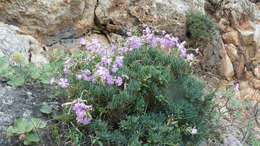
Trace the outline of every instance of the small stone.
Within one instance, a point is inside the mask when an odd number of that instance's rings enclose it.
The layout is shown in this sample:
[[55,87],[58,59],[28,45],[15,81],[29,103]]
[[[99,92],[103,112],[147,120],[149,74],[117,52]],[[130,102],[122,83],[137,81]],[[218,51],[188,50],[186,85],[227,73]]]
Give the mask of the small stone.
[[257,24],[255,28],[256,28],[255,32],[254,39],[256,43],[257,48],[260,48],[260,24]]
[[27,93],[26,91],[27,96],[32,96],[32,92],[27,91]]
[[256,89],[260,89],[260,80],[256,79],[253,79],[252,84],[253,82],[253,87]]
[[225,44],[233,44],[237,46],[241,45],[240,44],[240,42],[239,33],[237,31],[233,30],[230,32],[228,32],[222,35],[223,40]]
[[224,146],[243,146],[239,140],[235,137],[231,135],[230,135],[225,138],[224,139]]
[[260,66],[256,67],[254,70],[254,75],[258,78],[256,79],[260,79]]
[[22,34],[20,33],[20,29],[18,27],[0,22],[0,51],[0,56],[5,56],[9,58],[13,58],[13,62],[15,60],[21,60],[24,64],[28,63],[31,58],[31,62],[39,66],[48,63],[47,55],[44,55],[44,50],[42,49],[42,45],[33,37],[29,35]]
[[222,71],[224,75],[227,80],[232,80],[232,78],[234,75],[235,74],[234,71],[233,65],[228,55],[226,53],[224,57],[222,60]]
[[229,45],[225,45],[226,50],[228,55],[230,58],[232,62],[234,62],[239,58],[236,46],[232,44],[227,44]]
[[255,56],[253,60],[254,60],[255,64],[260,64],[260,49],[258,49],[255,54]]
[[222,32],[228,32],[230,23],[229,24],[229,20],[228,22],[225,18],[221,18],[218,24],[218,26]]
[[245,45],[251,45],[255,43],[254,36],[254,30],[239,30],[240,34],[242,40]]

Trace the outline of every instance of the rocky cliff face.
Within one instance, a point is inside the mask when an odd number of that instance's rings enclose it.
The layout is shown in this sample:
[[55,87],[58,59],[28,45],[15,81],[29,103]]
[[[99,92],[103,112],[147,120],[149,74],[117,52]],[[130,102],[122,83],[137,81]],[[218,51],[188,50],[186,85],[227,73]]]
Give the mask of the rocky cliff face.
[[60,38],[66,38],[74,36],[79,36],[95,27],[99,27],[109,32],[125,33],[132,27],[143,24],[147,24],[156,28],[166,30],[170,32],[174,32],[180,36],[184,36],[185,32],[185,13],[192,9],[203,9],[203,2],[202,5],[195,0],[192,2],[188,0],[179,0],[175,1],[169,0],[51,0],[47,1],[21,0],[14,0],[12,1],[0,0],[0,20],[8,24],[19,26],[23,30],[32,35],[43,40],[43,42],[47,42],[51,37],[56,36]]
[[[260,50],[260,45],[259,47],[260,39],[259,33],[260,23],[260,3],[253,3],[248,0],[224,0],[220,1],[216,0],[207,0],[205,6],[206,11],[214,17],[218,24],[222,37],[224,44],[224,48],[220,52],[222,60],[221,65],[222,69],[221,70],[222,75],[228,80],[241,80],[241,82],[247,82],[244,84],[247,84],[246,88],[251,87],[259,91],[259,80]],[[258,95],[253,97],[259,98],[260,94],[258,92]]]
[[51,41],[52,36],[58,36],[61,38],[73,37],[70,35],[80,35],[90,29],[94,27],[94,11],[98,0],[45,0],[41,1],[29,0],[14,0],[10,1],[2,0],[0,2],[0,20],[8,24],[19,26],[22,30],[30,34],[39,38],[44,42],[47,40]]
[[144,24],[148,24],[146,25],[152,26],[157,29],[164,30],[170,32],[174,32],[176,36],[185,37],[185,13],[190,10],[196,8],[195,3],[185,0],[179,0],[175,1],[169,0],[112,0],[100,0],[96,9],[95,13],[96,17],[100,24],[110,31],[124,31],[128,30],[137,25]]
[[[97,30],[104,34],[110,41],[125,36],[127,32],[133,28],[136,28],[146,24],[155,28],[173,33],[181,38],[185,38],[185,28],[186,18],[185,16],[187,12],[194,9],[203,11],[204,1],[198,0],[191,1],[189,0],[179,0],[175,1],[169,0],[44,0],[40,1],[30,0],[0,0],[0,20],[2,30],[9,30],[15,27],[15,30],[11,30],[11,34],[4,32],[0,33],[0,41],[4,43],[0,47],[2,54],[7,55],[14,52],[15,50],[23,54],[27,60],[34,60],[34,62],[46,62],[46,57],[42,56],[39,57],[39,54],[43,54],[48,48],[57,48],[72,49],[78,42],[78,38],[84,34],[89,34],[93,30]],[[25,36],[30,37],[31,41],[20,38]],[[28,45],[28,42],[33,42],[32,45]],[[15,38],[12,42],[9,38]],[[24,46],[18,49],[17,46]]]

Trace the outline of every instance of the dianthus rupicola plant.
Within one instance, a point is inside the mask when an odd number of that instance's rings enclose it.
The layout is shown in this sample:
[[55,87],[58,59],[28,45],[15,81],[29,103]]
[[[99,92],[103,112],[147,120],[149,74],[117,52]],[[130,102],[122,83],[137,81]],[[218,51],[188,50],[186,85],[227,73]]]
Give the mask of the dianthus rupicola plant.
[[[63,72],[50,82],[65,91],[62,96],[67,98],[68,102],[64,103],[64,111],[67,115],[74,116],[73,125],[77,125],[77,130],[84,134],[88,145],[122,146],[127,145],[137,146],[142,145],[150,146],[151,145],[159,146],[196,145],[201,139],[206,138],[210,130],[209,125],[213,114],[210,112],[212,95],[205,95],[203,83],[193,75],[191,66],[194,60],[194,56],[189,50],[185,48],[185,42],[181,42],[175,37],[169,34],[156,35],[149,28],[145,28],[142,36],[131,36],[127,38],[125,44],[121,47],[113,45],[105,48],[96,39],[88,43],[83,37],[80,41],[82,50],[65,59]],[[163,50],[169,50],[166,54]]]

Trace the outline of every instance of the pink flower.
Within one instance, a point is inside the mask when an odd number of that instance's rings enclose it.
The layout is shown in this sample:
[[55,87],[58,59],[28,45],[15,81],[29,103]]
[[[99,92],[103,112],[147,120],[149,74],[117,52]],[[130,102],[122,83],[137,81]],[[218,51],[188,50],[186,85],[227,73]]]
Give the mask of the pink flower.
[[67,88],[69,85],[69,80],[65,78],[60,78],[57,82],[58,85],[62,88]]
[[118,68],[122,68],[123,66],[123,56],[117,56],[115,60],[115,64]]
[[186,48],[180,48],[180,57],[185,58],[187,54]]
[[200,50],[198,49],[200,48],[196,48],[195,51],[197,54],[198,54]]
[[129,37],[127,41],[127,43],[128,47],[133,49],[137,49],[141,47],[143,42],[142,42],[141,38],[140,38],[136,36],[132,36],[134,37]]
[[123,84],[123,80],[122,77],[117,77],[115,81],[115,83],[117,86],[121,86]]
[[74,104],[73,108],[72,108],[75,114],[76,114],[76,118],[77,122],[81,124],[86,125],[90,124],[92,119],[93,118],[89,117],[87,113],[93,110],[92,105],[86,105],[83,103],[78,102]]
[[192,54],[188,54],[186,59],[187,59],[188,62],[192,62],[194,58],[194,55]]
[[80,44],[82,45],[86,45],[86,41],[83,37],[81,38],[80,39]]
[[107,85],[112,86],[110,85],[114,85],[114,81],[113,76],[109,75],[108,75],[106,79],[106,81]]
[[109,66],[111,64],[112,60],[111,58],[103,57],[101,59],[101,64],[104,66]]
[[81,80],[82,79],[82,75],[81,74],[77,74],[76,77],[76,79]]
[[180,52],[180,57],[185,58],[187,54],[186,55],[187,51],[184,45],[185,45],[186,42],[185,41],[181,43],[179,43],[181,44],[177,43],[177,46]]
[[191,133],[192,135],[193,133],[193,135],[198,133],[198,130],[196,128],[192,128]]
[[240,90],[240,84],[238,83],[236,83],[234,87],[234,90],[237,92],[241,91]]
[[128,49],[127,47],[121,47],[123,48],[119,48],[119,52],[121,55],[127,53]]
[[144,34],[151,34],[152,32],[150,28],[148,27],[146,27],[143,31]]

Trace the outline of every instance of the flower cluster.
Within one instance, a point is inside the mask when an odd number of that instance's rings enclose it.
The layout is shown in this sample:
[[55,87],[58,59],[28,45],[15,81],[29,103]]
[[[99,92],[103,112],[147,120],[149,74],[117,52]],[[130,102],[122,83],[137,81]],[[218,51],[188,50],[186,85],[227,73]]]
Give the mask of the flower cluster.
[[70,59],[67,59],[64,63],[64,69],[63,70],[65,76],[66,74],[66,76],[70,73],[70,69],[73,64],[74,64],[73,60],[69,58]]
[[[96,57],[100,58],[99,61],[92,59],[84,61],[88,63],[94,60],[96,61],[94,67],[85,68],[81,70],[76,73],[76,79],[81,80],[88,81],[94,83],[100,82],[110,86],[114,85],[117,86],[122,86],[124,82],[123,76],[117,76],[117,71],[124,66],[123,60],[125,55],[133,50],[141,48],[143,45],[147,45],[150,47],[155,48],[172,49],[177,48],[177,52],[179,52],[179,56],[187,60],[191,64],[194,59],[194,54],[188,54],[185,46],[185,42],[180,42],[178,38],[164,32],[160,35],[155,35],[154,31],[153,31],[148,27],[144,29],[142,36],[132,36],[128,37],[124,46],[119,47],[112,44],[110,47],[103,47],[97,39],[93,39],[91,42],[87,42],[84,38],[80,38],[79,42],[82,48],[91,56],[95,58]],[[70,74],[70,67],[76,62],[69,58],[64,64],[64,73],[65,77],[60,79],[56,82],[60,87],[65,88],[69,87],[69,82],[67,78],[68,74]]]
[[129,50],[122,48],[119,52],[116,47],[117,46],[111,45],[111,47],[109,48],[105,48],[97,41],[99,40],[92,40],[92,42],[86,42],[81,39],[80,42],[83,47],[85,47],[86,51],[92,54],[93,55],[100,57],[100,61],[96,63],[95,67],[91,69],[87,69],[83,70],[78,73],[77,72],[76,78],[79,80],[89,81],[93,83],[97,83],[95,82],[100,81],[103,83],[110,86],[112,85],[121,86],[123,83],[123,79],[121,76],[117,76],[116,74],[119,69],[123,67],[123,60],[124,56],[121,55],[125,54]]
[[57,79],[52,78],[50,82],[51,85],[55,84],[62,88],[68,88],[70,84],[69,85],[69,80],[67,78],[63,78]]
[[161,33],[164,35],[155,35],[153,31],[148,27],[145,30],[144,28],[142,39],[143,37],[144,43],[145,43],[149,45],[149,46],[154,48],[159,47],[165,49],[172,49],[177,48],[179,52],[180,57],[184,58],[185,59],[189,62],[191,63],[193,61],[194,57],[194,55],[192,54],[187,54],[187,50],[185,47],[186,41],[180,42],[178,38],[171,35],[172,34],[166,34],[165,32]]
[[73,106],[73,110],[76,115],[76,119],[78,123],[85,125],[87,125],[91,123],[92,118],[90,114],[91,113],[89,112],[93,110],[92,105],[87,105],[83,103],[79,102],[75,103]]

